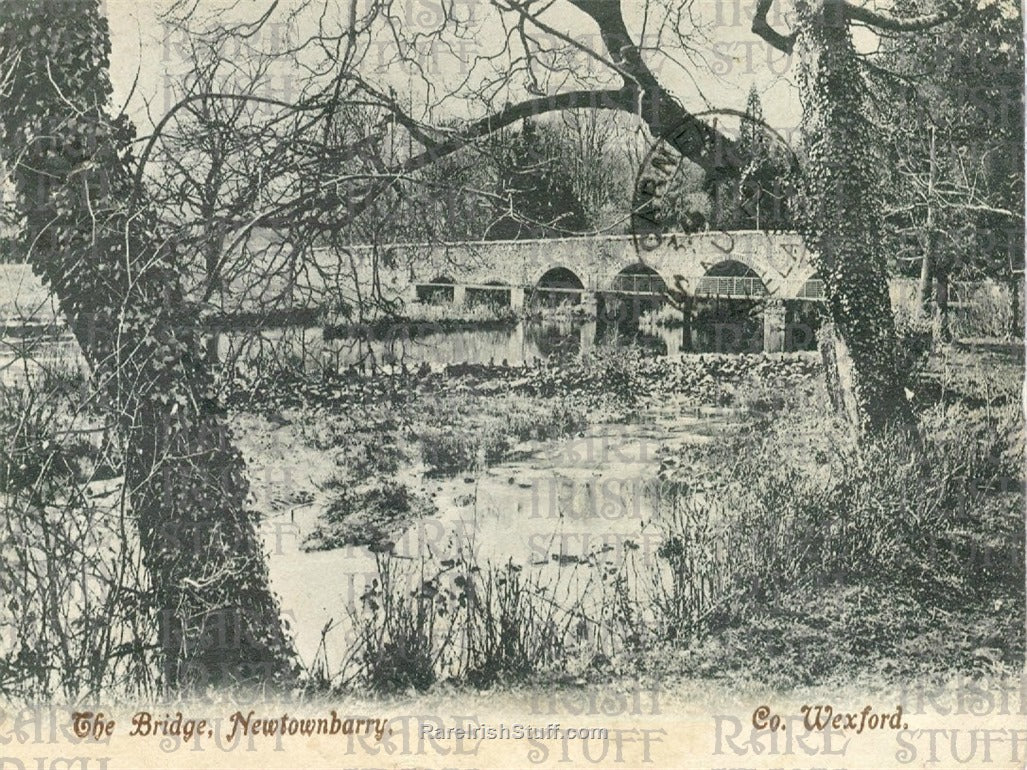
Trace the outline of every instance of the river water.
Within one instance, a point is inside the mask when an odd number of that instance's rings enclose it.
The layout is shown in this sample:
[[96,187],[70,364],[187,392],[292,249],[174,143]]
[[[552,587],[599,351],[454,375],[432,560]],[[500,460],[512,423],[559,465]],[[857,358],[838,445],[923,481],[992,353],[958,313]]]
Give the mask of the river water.
[[[216,333],[219,361],[254,365],[260,361],[301,363],[306,369],[362,367],[470,364],[507,364],[515,366],[554,356],[558,358],[579,357],[601,344],[641,347],[657,355],[675,355],[685,349],[695,352],[755,352],[761,349],[759,334],[732,323],[696,324],[690,331],[653,324],[621,326],[590,320],[548,320],[530,319],[508,324],[482,323],[475,327],[453,329],[430,323],[399,323],[360,337],[350,336],[327,339],[321,326],[288,327]],[[85,371],[85,363],[74,340],[66,333],[56,338],[0,338],[0,384],[11,385],[38,375],[41,371],[70,368]]]
[[[595,424],[579,436],[518,446],[510,460],[480,471],[450,479],[428,479],[416,473],[409,479],[432,496],[437,514],[410,524],[396,539],[395,560],[416,570],[423,555],[443,559],[459,552],[484,565],[512,564],[566,606],[578,606],[585,615],[597,614],[609,587],[600,581],[628,557],[649,565],[660,562],[656,552],[662,540],[656,501],[667,461],[683,444],[713,441],[734,417],[712,411],[697,412],[688,402],[670,399],[648,409],[630,424]],[[353,648],[353,613],[368,585],[379,578],[375,553],[358,546],[307,553],[301,545],[315,527],[326,500],[320,489],[335,468],[328,458],[261,416],[249,415],[250,425],[234,426],[247,462],[256,507],[263,512],[272,580],[304,658],[312,662],[323,642],[330,658]],[[280,361],[289,355],[309,367],[366,365],[525,364],[540,358],[580,356],[602,343],[642,346],[660,355],[674,355],[682,349],[683,331],[656,326],[626,332],[600,328],[595,321],[524,321],[502,328],[413,333],[404,327],[372,339],[325,339],[322,328],[292,328],[220,335],[219,356],[253,362],[262,356]],[[0,379],[17,381],[49,367],[82,366],[81,356],[73,340],[38,340],[0,351]],[[275,509],[270,499],[305,489],[314,503]]]
[[[253,361],[267,359],[302,361],[307,368],[322,366],[339,369],[355,366],[409,366],[459,364],[507,364],[515,366],[554,356],[558,358],[579,357],[601,344],[641,347],[658,355],[675,355],[685,348],[683,330],[654,325],[626,330],[600,326],[596,321],[533,321],[519,322],[499,328],[481,328],[438,331],[428,327],[397,326],[382,333],[364,338],[349,337],[326,339],[320,327],[267,330],[256,334],[236,332],[220,334],[218,347],[221,360]],[[692,348],[696,353],[712,350],[718,341],[714,339],[710,344]]]
[[[485,569],[510,565],[564,608],[574,608],[585,618],[601,617],[614,589],[607,580],[629,560],[651,579],[667,566],[657,553],[666,536],[661,523],[667,499],[667,477],[683,445],[712,442],[737,423],[738,416],[728,410],[697,409],[685,398],[668,397],[648,407],[631,423],[596,423],[579,436],[527,443],[515,448],[511,459],[482,470],[446,479],[427,479],[414,472],[408,479],[430,495],[437,512],[396,533],[393,564],[407,580],[422,575],[427,558],[429,575],[447,560],[468,558]],[[276,513],[264,522],[272,581],[295,631],[298,649],[306,660],[312,660],[323,642],[330,658],[354,647],[354,612],[367,588],[380,578],[374,553],[362,545],[307,553],[301,543],[315,527],[325,502],[317,490],[322,482],[318,459],[302,446],[279,439],[251,454],[244,448],[259,508],[264,494],[272,494],[285,480],[301,484],[309,480],[314,502]],[[253,425],[245,432],[255,435],[275,430],[274,426]]]

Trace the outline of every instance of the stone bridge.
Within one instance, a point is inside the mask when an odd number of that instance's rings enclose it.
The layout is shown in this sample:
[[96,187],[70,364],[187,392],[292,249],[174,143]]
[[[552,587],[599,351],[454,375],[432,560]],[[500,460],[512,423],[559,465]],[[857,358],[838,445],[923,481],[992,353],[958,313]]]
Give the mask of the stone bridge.
[[688,234],[666,234],[662,239],[639,242],[630,236],[475,242],[429,245],[395,245],[377,249],[360,246],[338,251],[320,250],[315,257],[319,275],[336,275],[335,283],[346,294],[360,286],[371,287],[377,266],[377,284],[383,296],[408,302],[441,300],[458,304],[485,299],[518,308],[531,301],[561,301],[593,309],[633,297],[639,302],[661,301],[669,291],[679,297],[763,300],[763,349],[774,352],[787,346],[785,300],[822,300],[822,288],[800,235],[787,232],[719,231]]
[[667,234],[661,241],[638,243],[630,236],[454,243],[450,244],[389,246],[376,253],[369,247],[353,247],[346,256],[322,250],[315,259],[328,272],[340,259],[352,258],[350,273],[369,286],[377,259],[380,287],[386,296],[411,299],[431,288],[453,287],[453,299],[458,302],[470,291],[509,292],[509,302],[514,308],[523,303],[526,291],[539,290],[575,294],[587,301],[589,295],[608,293],[626,295],[663,295],[667,288],[692,296],[716,296],[733,298],[820,299],[823,292],[801,237],[795,233],[770,233],[759,231],[722,231],[687,234]]
[[[225,276],[220,292],[213,302],[223,313],[259,313],[269,309],[331,308],[334,301],[368,296],[374,286],[384,298],[410,303],[424,300],[463,303],[485,298],[516,308],[539,298],[592,306],[633,296],[650,307],[668,292],[694,298],[698,307],[711,300],[760,299],[764,350],[788,348],[788,326],[808,324],[807,301],[823,300],[823,290],[801,236],[792,232],[718,231],[688,234],[666,234],[661,240],[638,243],[631,235],[534,240],[410,244],[321,249],[292,268],[286,245],[259,234],[236,263],[247,266]],[[50,322],[58,317],[55,306],[26,264],[0,264],[0,321],[18,319]],[[890,283],[893,307],[912,307],[916,281],[894,277]],[[985,286],[984,301],[995,302],[1002,287]],[[980,293],[970,284],[958,293],[968,298]]]

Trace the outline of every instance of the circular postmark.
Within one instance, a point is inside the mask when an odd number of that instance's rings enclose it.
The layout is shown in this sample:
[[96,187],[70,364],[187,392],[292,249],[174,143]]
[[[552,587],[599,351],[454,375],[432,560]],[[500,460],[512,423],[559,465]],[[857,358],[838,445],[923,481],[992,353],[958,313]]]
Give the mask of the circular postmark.
[[[672,143],[677,135],[672,131],[655,139],[643,158],[636,176],[632,195],[629,233],[639,262],[646,265],[653,260],[653,252],[662,248],[679,249],[682,245],[679,238],[708,229],[709,219],[703,208],[708,210],[710,203],[702,204],[706,193],[703,188],[704,169],[688,160]],[[685,307],[690,299],[681,274],[676,274],[667,283],[666,298],[677,307]],[[733,238],[725,232],[727,245],[727,250],[733,249]],[[688,124],[681,131],[694,130],[694,125]]]
[[[689,222],[682,222],[682,210],[689,184],[695,176],[695,168],[665,138],[657,138],[645,155],[636,176],[631,203],[630,232],[635,249],[640,257],[660,247],[669,232],[679,229],[685,230]],[[686,229],[700,229],[702,222],[695,220],[695,227]],[[697,170],[701,178],[702,171]]]
[[[631,204],[630,231],[636,254],[643,264],[659,262],[674,277],[667,295],[672,300],[685,301],[685,283],[702,293],[708,290],[720,297],[721,283],[714,282],[703,288],[701,279],[695,284],[698,266],[703,277],[722,262],[740,262],[728,270],[744,270],[746,274],[726,272],[727,277],[759,278],[762,284],[761,296],[777,294],[781,278],[768,256],[757,257],[755,251],[773,251],[771,246],[756,246],[752,234],[724,228],[722,222],[735,220],[734,209],[759,221],[759,205],[763,190],[759,185],[751,195],[744,194],[743,185],[752,159],[744,156],[739,143],[730,141],[713,153],[721,162],[709,169],[679,151],[678,147],[703,147],[705,141],[697,135],[697,115],[684,123],[679,131],[668,131],[655,139],[646,153],[636,175]],[[721,109],[698,114],[725,114],[755,122],[777,154],[788,159],[786,174],[792,174],[798,166],[798,159],[783,137],[766,122],[735,110]],[[773,199],[784,199],[788,180],[777,179]],[[657,257],[656,250],[669,250],[680,255],[682,260],[698,260],[698,265],[679,262],[665,253]],[[688,281],[681,281],[674,264],[692,276]],[[733,283],[725,281],[731,288],[726,296],[735,297],[738,289]],[[794,267],[790,265],[783,277]]]

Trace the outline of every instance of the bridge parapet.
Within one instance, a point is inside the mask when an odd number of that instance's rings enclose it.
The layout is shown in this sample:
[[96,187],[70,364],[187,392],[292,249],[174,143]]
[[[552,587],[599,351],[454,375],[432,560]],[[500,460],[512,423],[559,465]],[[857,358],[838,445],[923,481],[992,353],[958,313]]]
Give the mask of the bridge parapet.
[[613,236],[507,241],[467,242],[444,244],[404,244],[387,247],[385,261],[369,247],[354,247],[344,256],[325,252],[318,260],[351,262],[369,279],[377,258],[381,286],[400,296],[413,284],[429,284],[444,278],[458,284],[480,285],[493,284],[534,288],[545,273],[555,268],[564,268],[575,274],[586,291],[615,291],[621,271],[641,264],[653,270],[669,285],[692,294],[701,292],[702,280],[713,267],[727,261],[739,262],[754,272],[765,289],[764,294],[784,299],[797,298],[814,270],[801,236],[792,232],[719,231],[687,234],[669,233],[656,243],[637,243],[632,236]]

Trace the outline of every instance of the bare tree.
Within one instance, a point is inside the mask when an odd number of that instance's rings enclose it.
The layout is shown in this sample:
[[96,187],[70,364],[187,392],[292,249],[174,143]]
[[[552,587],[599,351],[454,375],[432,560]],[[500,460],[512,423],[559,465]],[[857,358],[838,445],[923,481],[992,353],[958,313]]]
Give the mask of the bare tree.
[[1019,333],[1015,269],[1023,239],[1022,216],[1024,195],[1022,94],[1023,50],[1020,9],[1013,3],[991,2],[956,24],[941,25],[918,35],[898,33],[882,35],[880,50],[874,57],[869,71],[876,107],[888,121],[890,184],[886,220],[900,261],[920,268],[918,309],[931,312],[936,343],[948,338],[949,277],[968,279],[992,278],[1011,284],[1013,300],[1014,333]]
[[[576,23],[597,28],[599,34],[581,35],[585,43],[550,25],[543,4],[496,1],[483,5],[483,18],[463,19],[462,4],[448,0],[426,18],[410,18],[409,10],[393,3],[375,4],[362,15],[351,5],[340,19],[332,14],[330,4],[307,2],[289,15],[294,20],[305,14],[317,28],[278,52],[253,52],[250,58],[270,57],[308,75],[294,80],[293,112],[306,114],[319,130],[306,132],[312,157],[324,161],[325,140],[321,133],[337,122],[342,105],[359,103],[379,108],[383,119],[374,128],[395,147],[407,146],[407,155],[375,172],[333,174],[322,166],[318,185],[307,188],[250,218],[229,220],[236,226],[305,226],[326,231],[342,229],[367,209],[378,195],[477,139],[542,113],[581,108],[622,111],[638,116],[656,137],[662,137],[706,170],[711,187],[720,176],[737,174],[734,142],[688,112],[659,83],[643,54],[653,45],[655,20],[647,19],[640,42],[631,38],[619,3],[571,2],[580,13]],[[250,23],[211,32],[198,29],[190,4],[173,5],[166,22],[191,38],[214,34],[222,43],[211,48],[222,50],[224,37],[253,36],[255,28],[268,24],[269,13]],[[141,155],[144,165],[172,117],[203,95],[186,95],[164,116]],[[457,44],[473,33],[502,30],[494,50],[469,52]],[[408,90],[425,94],[417,103],[399,97],[386,79],[385,71],[409,71]],[[651,1],[652,16],[660,9],[663,27],[672,26],[674,11]],[[343,146],[347,160],[367,137],[349,136]],[[448,68],[450,78],[436,78],[433,67]],[[472,117],[455,125],[453,114],[460,111]],[[674,32],[680,46],[686,43],[683,32]]]
[[641,158],[633,151],[640,142],[639,132],[617,114],[605,114],[595,109],[564,111],[559,125],[565,146],[565,161],[577,196],[584,206],[593,228],[600,230],[625,231],[629,225],[632,200],[632,190]]
[[[640,30],[629,32],[626,3],[570,0],[559,15],[543,3],[493,0],[473,13],[457,2],[443,2],[431,12],[415,13],[396,3],[378,4],[360,14],[355,5],[330,24],[327,6],[309,1],[292,15],[315,14],[316,30],[289,47],[288,56],[312,75],[301,85],[294,107],[333,120],[343,97],[373,105],[384,117],[375,129],[389,135],[403,133],[408,154],[367,171],[345,168],[274,207],[234,226],[301,226],[335,234],[352,225],[382,194],[416,178],[419,172],[482,137],[542,112],[588,109],[627,111],[705,172],[703,186],[710,191],[741,170],[736,144],[681,106],[658,80],[662,56],[702,67],[700,38],[687,7],[650,0],[631,21]],[[780,34],[767,22],[773,1],[761,0],[756,9],[752,30],[781,52],[798,51],[803,106],[805,233],[810,248],[818,255],[833,321],[831,371],[839,371],[835,399],[862,433],[875,433],[888,425],[915,426],[902,385],[896,375],[897,343],[888,294],[874,131],[866,113],[867,86],[849,27],[856,24],[894,33],[922,31],[952,18],[954,7],[911,19],[832,0],[796,3],[796,31]],[[398,99],[382,72],[389,68],[407,71],[409,93],[423,93],[416,101]],[[437,118],[457,105],[471,116],[458,127]],[[267,23],[266,16],[225,34],[252,35],[254,26]],[[469,39],[488,39],[493,45],[467,52]],[[346,150],[370,138],[349,136]],[[440,76],[447,68],[457,67],[458,78]],[[178,19],[186,29],[191,21],[187,14]]]

